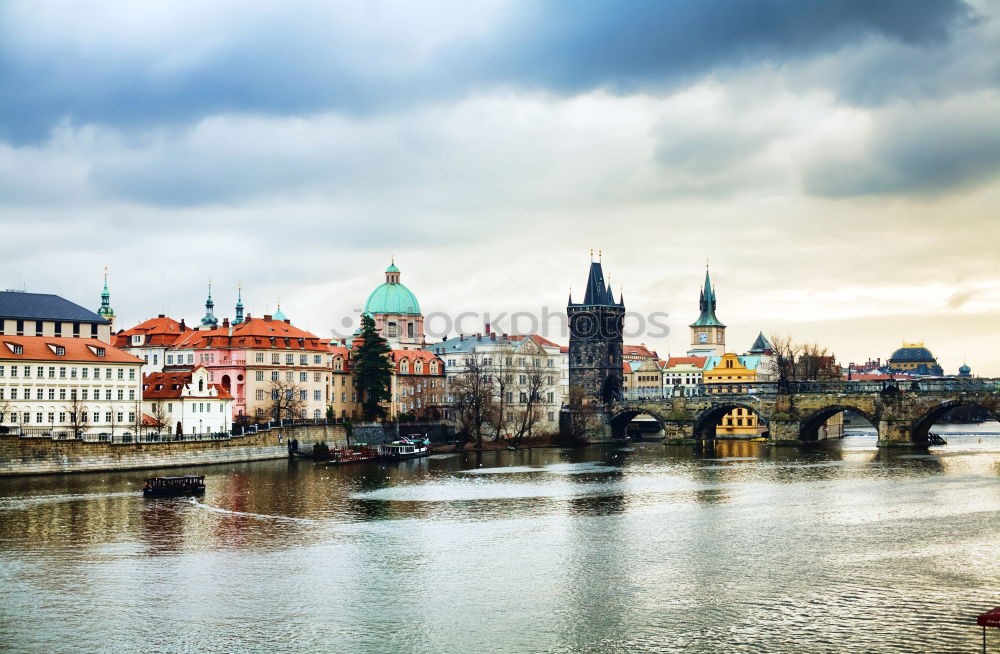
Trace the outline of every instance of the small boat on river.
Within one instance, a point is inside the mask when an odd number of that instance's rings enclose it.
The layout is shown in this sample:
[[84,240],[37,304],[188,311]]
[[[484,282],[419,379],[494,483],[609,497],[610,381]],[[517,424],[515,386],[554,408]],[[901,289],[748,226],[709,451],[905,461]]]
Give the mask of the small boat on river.
[[385,444],[379,446],[379,455],[382,459],[391,461],[424,457],[430,455],[430,444],[428,440],[412,440],[404,438],[400,440]]
[[330,457],[327,462],[329,465],[335,465],[353,463],[357,463],[376,460],[380,457],[380,453],[378,449],[365,446],[361,446],[353,448],[342,448],[330,451]]
[[205,491],[204,476],[186,475],[188,476],[166,476],[149,478],[145,479],[143,490],[144,496],[163,496],[203,494]]

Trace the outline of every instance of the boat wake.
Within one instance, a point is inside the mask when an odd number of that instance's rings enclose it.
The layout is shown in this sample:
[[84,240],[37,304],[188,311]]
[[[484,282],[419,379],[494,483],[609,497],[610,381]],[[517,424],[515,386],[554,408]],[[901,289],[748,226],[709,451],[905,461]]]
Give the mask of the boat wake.
[[321,524],[325,521],[305,518],[249,512],[237,511],[216,507],[201,503],[195,498],[187,498],[188,503],[197,508],[205,510],[214,513],[246,517],[263,520],[300,523],[303,524]]

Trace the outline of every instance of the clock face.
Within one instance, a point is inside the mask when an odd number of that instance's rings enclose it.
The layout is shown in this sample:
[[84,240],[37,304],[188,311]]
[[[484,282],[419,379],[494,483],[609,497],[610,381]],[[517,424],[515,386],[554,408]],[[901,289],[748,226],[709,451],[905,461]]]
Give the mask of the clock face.
[[708,333],[706,332],[699,332],[698,337],[699,343],[703,344],[707,343],[708,339]]

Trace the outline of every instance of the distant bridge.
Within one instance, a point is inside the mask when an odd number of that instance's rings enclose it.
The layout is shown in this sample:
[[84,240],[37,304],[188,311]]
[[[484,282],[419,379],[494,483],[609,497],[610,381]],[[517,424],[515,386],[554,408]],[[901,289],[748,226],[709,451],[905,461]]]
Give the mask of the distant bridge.
[[695,387],[692,395],[672,394],[668,396],[660,390],[631,392],[607,407],[605,417],[613,435],[624,438],[627,424],[638,415],[646,414],[656,420],[664,430],[667,439],[714,440],[720,419],[735,409],[744,408],[756,414],[774,442],[795,443],[822,440],[821,427],[832,416],[845,411],[852,411],[866,418],[877,429],[879,446],[926,443],[930,429],[944,413],[961,406],[979,406],[1000,421],[1000,379],[933,379],[899,382],[819,382],[706,384]]

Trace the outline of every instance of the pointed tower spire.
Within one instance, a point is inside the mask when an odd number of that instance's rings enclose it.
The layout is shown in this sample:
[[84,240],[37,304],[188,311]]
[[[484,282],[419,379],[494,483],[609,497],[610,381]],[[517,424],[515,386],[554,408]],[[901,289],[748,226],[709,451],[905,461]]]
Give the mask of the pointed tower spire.
[[691,325],[692,327],[701,326],[705,326],[726,327],[718,319],[715,314],[717,303],[714,288],[711,282],[708,266],[706,263],[706,274],[704,284],[700,292],[699,307],[700,311],[700,315],[697,321]]
[[97,312],[102,317],[108,320],[112,323],[112,332],[115,316],[114,311],[110,304],[110,294],[108,286],[108,267],[104,266],[104,283],[101,295],[101,305]]
[[211,279],[209,279],[208,286],[208,296],[205,304],[206,312],[205,316],[201,319],[201,325],[212,330],[218,326],[218,320],[214,315],[214,302],[211,293]]
[[242,302],[241,293],[241,282],[238,286],[238,298],[237,302],[235,306],[235,317],[233,321],[234,325],[240,324],[244,322],[244,306]]

